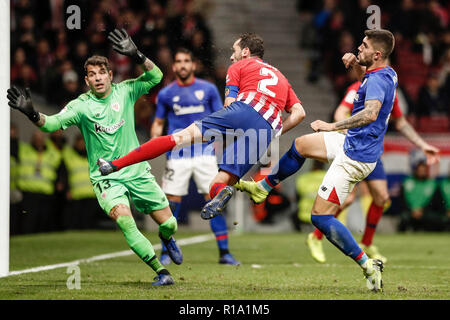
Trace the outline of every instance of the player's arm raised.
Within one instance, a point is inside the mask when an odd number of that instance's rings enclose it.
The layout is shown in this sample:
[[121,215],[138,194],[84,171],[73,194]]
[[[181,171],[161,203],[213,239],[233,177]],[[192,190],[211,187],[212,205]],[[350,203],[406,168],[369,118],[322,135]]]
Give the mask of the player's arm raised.
[[26,87],[24,91],[14,86],[7,90],[7,97],[9,101],[8,104],[11,108],[16,109],[24,114],[29,118],[31,122],[42,130],[48,132],[52,132],[57,130],[61,128],[61,125],[59,121],[53,117],[48,117],[42,113],[40,113],[34,109],[33,102],[32,104],[30,89]]
[[382,104],[379,100],[366,100],[364,105],[364,109],[350,117],[346,119],[336,122],[332,123],[328,123],[320,120],[317,120],[311,123],[312,129],[317,132],[324,131],[335,131],[339,130],[355,128],[363,126],[368,124],[376,120],[380,111]]
[[282,134],[284,134],[301,122],[304,119],[306,115],[305,111],[303,107],[300,103],[296,103],[287,111],[289,115],[283,123]]
[[[163,75],[160,69],[148,58],[141,52],[140,52],[135,44],[131,38],[123,28],[121,29],[116,29],[108,34],[108,39],[111,43],[114,50],[119,53],[127,56],[131,58],[136,64],[140,65],[145,73],[144,75],[138,78],[139,80],[152,82],[154,86],[161,81]],[[152,73],[147,73],[147,71],[153,71]]]
[[397,118],[392,118],[396,129],[410,141],[418,147],[424,152],[427,157],[427,164],[430,165],[434,164],[440,161],[439,149],[429,144],[419,136],[419,135],[407,120],[404,116]]

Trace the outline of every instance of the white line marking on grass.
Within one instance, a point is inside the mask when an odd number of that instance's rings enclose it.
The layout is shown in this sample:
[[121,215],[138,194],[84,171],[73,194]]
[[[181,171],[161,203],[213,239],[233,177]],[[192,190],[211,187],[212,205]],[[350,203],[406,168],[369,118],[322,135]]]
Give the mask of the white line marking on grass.
[[[28,273],[32,273],[51,270],[59,268],[62,268],[83,263],[87,263],[115,258],[131,255],[135,253],[131,250],[122,251],[99,255],[84,259],[74,260],[76,261],[69,262],[37,267],[21,270],[16,271],[12,271],[2,277],[6,277]],[[211,240],[215,238],[214,234],[206,234],[177,240],[177,245],[182,246],[205,242]],[[155,250],[161,249],[161,244],[152,245]]]

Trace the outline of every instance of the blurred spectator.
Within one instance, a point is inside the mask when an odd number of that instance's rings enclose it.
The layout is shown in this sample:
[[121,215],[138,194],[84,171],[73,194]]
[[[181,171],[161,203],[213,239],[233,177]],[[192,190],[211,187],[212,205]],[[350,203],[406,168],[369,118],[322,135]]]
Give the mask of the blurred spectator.
[[55,183],[57,176],[57,170],[61,161],[61,154],[46,146],[44,133],[39,130],[35,130],[32,136],[31,143],[20,142],[18,156],[19,163],[18,186],[23,193],[22,210],[20,220],[20,233],[25,233],[44,232],[49,231],[52,224],[50,219],[53,215]]
[[80,93],[79,86],[78,76],[76,72],[73,70],[69,70],[64,72],[62,79],[63,85],[63,87],[59,94],[59,99],[57,102],[58,105],[62,107],[72,100],[77,98]]
[[65,204],[65,193],[68,188],[68,184],[67,177],[62,159],[62,153],[66,145],[67,140],[64,134],[63,130],[58,130],[51,133],[50,134],[49,138],[45,141],[47,149],[58,155],[61,159],[61,160],[57,168],[57,176],[54,183],[54,201],[51,212],[49,212],[49,225],[48,227],[50,231],[62,230],[62,214]]
[[429,168],[426,163],[426,156],[421,152],[414,150],[410,156],[411,167],[413,172],[412,176],[406,178],[403,183],[402,189],[406,210],[403,214],[399,226],[399,231],[405,231],[409,230],[418,231],[444,231],[448,224],[448,219],[447,215],[444,211],[440,201],[437,201],[438,180],[429,177]]
[[428,77],[425,85],[420,89],[417,107],[415,114],[420,116],[441,115],[445,115],[449,113],[449,103],[447,93],[443,91],[440,87],[439,80],[439,75],[435,73],[431,73]]
[[10,76],[11,82],[13,83],[21,76],[21,72],[23,67],[26,63],[26,54],[24,49],[20,47],[18,47],[14,52],[12,64],[10,70],[11,75]]
[[65,204],[63,214],[63,229],[92,229],[98,226],[97,222],[104,214],[97,202],[89,176],[89,170],[86,147],[82,134],[78,134],[75,139],[73,146],[65,145],[62,153],[64,169],[67,176],[68,183],[68,187],[66,195],[68,201]]
[[[450,175],[441,180],[439,184],[439,188],[440,194],[443,200],[446,212],[447,219],[450,219]],[[450,231],[449,227],[447,224],[447,231]]]
[[36,74],[34,70],[30,65],[26,64],[24,65],[23,65],[18,76],[12,83],[18,86],[23,88],[27,87],[34,91],[38,90],[38,79]]

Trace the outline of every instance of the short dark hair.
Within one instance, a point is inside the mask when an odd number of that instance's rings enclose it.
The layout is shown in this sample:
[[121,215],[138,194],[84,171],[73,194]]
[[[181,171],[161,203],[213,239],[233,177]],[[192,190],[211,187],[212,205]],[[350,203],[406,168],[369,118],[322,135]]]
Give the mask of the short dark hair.
[[87,75],[87,68],[89,65],[100,66],[106,66],[104,67],[108,70],[106,71],[110,71],[110,67],[109,63],[108,58],[107,58],[103,56],[95,55],[90,57],[85,61],[84,68]]
[[241,49],[247,48],[249,49],[252,56],[256,56],[262,59],[264,55],[264,42],[262,38],[256,34],[254,33],[242,33],[239,38],[240,40],[238,44]]
[[395,40],[394,36],[390,31],[383,29],[373,29],[371,30],[367,30],[364,32],[368,39],[373,43],[377,44],[381,46],[382,56],[383,59],[387,59],[392,52],[394,48],[395,44]]
[[178,48],[174,51],[173,58],[174,62],[175,60],[175,58],[178,53],[181,53],[189,55],[191,58],[191,60],[194,60],[193,52],[190,50],[184,47],[180,47]]

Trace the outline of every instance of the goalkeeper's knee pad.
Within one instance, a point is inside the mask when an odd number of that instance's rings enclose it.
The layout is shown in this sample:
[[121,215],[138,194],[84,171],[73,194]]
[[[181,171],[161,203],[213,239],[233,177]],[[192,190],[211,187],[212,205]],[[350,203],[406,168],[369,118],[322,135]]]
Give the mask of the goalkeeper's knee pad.
[[171,236],[176,233],[177,229],[177,221],[175,217],[173,216],[171,216],[171,217],[162,223],[159,227],[159,231],[165,239],[170,239]]

